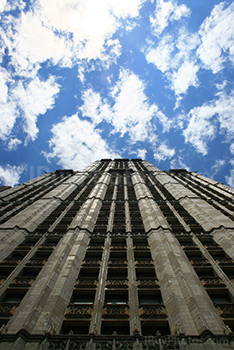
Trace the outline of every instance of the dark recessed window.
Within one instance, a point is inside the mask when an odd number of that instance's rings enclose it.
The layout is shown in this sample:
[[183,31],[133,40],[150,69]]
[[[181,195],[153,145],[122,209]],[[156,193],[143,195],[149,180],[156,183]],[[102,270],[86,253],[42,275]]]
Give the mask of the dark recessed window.
[[117,305],[126,304],[128,303],[128,291],[126,290],[121,290],[115,291],[110,290],[106,291],[105,300],[105,304],[113,304]]
[[145,291],[143,290],[138,292],[139,300],[139,304],[142,305],[147,305],[147,304],[151,305],[155,305],[162,304],[162,299],[161,294],[160,292],[156,290],[157,291]]

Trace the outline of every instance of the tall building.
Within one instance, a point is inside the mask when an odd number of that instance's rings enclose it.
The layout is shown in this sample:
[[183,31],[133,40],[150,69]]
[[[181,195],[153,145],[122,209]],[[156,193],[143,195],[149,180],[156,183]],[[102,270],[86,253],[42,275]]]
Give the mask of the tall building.
[[14,188],[2,188],[0,195],[1,202],[0,305],[0,349],[9,350],[71,350],[109,350],[192,349],[233,349],[234,345],[234,251],[233,246],[234,224],[234,190],[224,185],[193,172],[182,169],[160,170],[148,162],[138,159],[105,159],[95,162],[83,171],[61,170],[46,174]]

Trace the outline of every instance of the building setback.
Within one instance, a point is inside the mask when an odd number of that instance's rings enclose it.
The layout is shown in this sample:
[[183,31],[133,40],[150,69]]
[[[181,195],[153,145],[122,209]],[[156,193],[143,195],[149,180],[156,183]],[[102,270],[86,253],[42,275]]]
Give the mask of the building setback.
[[3,187],[0,193],[1,205],[0,250],[0,350],[71,350],[98,350],[202,349],[234,349],[234,251],[233,246],[234,224],[234,189],[193,172],[182,169],[160,170],[148,162],[140,159],[103,159],[95,162],[82,172],[70,170],[59,170],[44,175],[13,188]]

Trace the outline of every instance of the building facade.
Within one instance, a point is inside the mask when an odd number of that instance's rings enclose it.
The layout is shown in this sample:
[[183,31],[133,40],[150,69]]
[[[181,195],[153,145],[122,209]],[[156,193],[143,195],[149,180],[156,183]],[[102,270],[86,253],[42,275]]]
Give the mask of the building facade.
[[136,350],[167,349],[234,349],[234,251],[233,247],[234,225],[234,190],[224,185],[193,172],[182,169],[160,170],[148,162],[138,159],[105,159],[95,162],[83,171],[61,170],[46,174],[14,188],[3,188],[0,192],[1,205],[0,248],[0,350],[48,350],[52,349],[69,350],[131,349]]

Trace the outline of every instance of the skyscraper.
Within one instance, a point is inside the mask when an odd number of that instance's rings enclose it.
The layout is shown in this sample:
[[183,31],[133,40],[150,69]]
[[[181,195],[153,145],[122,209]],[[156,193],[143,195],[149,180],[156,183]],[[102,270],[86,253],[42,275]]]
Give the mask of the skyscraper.
[[90,349],[132,349],[136,350],[159,349],[232,349],[234,345],[234,265],[233,261],[234,209],[234,190],[224,185],[193,172],[182,169],[160,170],[148,162],[138,159],[104,159],[95,162],[83,171],[61,170],[46,174],[14,188],[3,188],[0,194],[2,205],[1,213],[0,314],[1,329],[0,348],[5,350]]

